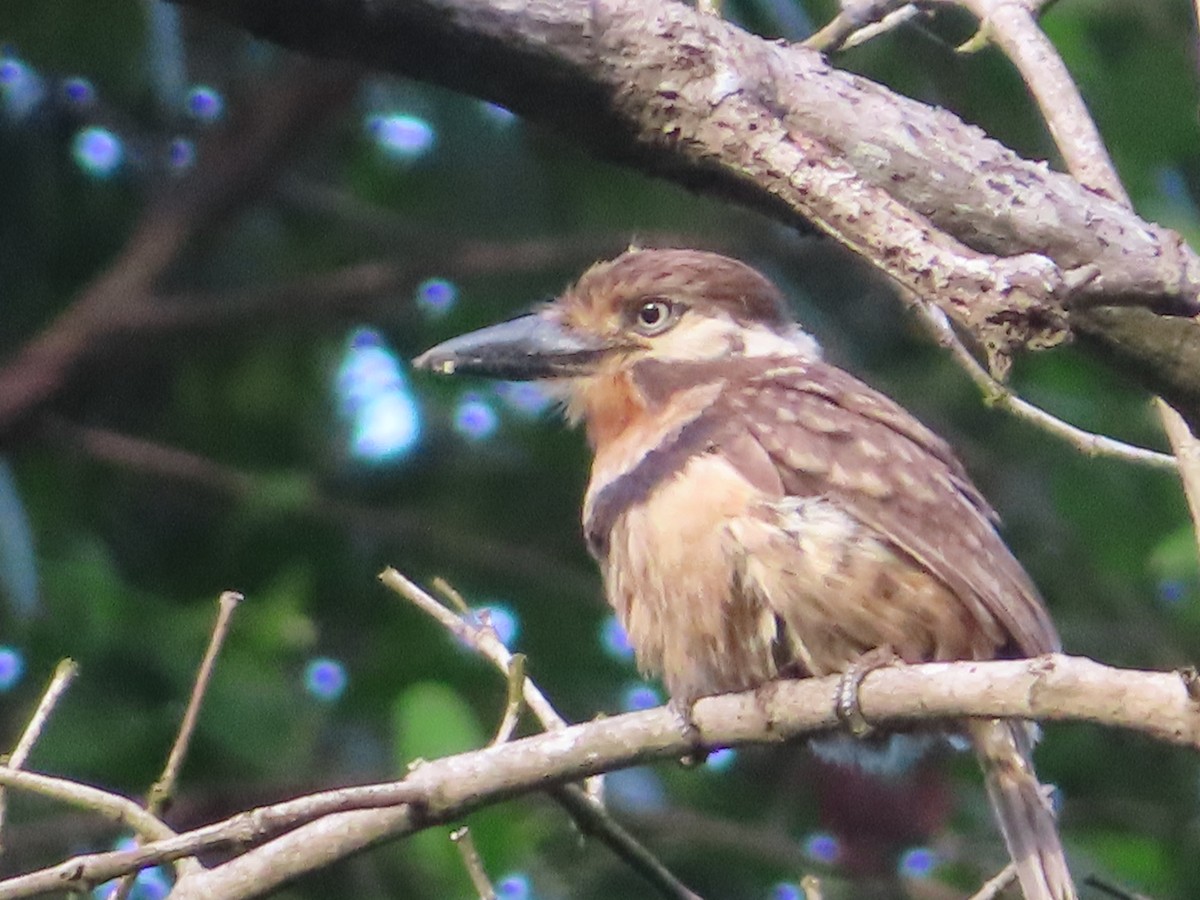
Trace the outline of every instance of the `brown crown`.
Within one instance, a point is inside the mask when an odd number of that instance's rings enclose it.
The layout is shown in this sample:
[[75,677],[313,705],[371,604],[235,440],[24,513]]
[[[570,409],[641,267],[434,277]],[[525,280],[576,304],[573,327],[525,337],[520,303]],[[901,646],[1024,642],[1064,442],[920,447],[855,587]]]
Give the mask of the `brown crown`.
[[780,328],[790,322],[785,300],[773,283],[745,263],[716,253],[686,249],[631,249],[610,261],[597,263],[589,269],[560,298],[559,304],[564,317],[575,324],[597,327],[616,319],[622,307],[645,298],[664,297],[697,306],[715,306],[723,309],[739,322],[757,322]]

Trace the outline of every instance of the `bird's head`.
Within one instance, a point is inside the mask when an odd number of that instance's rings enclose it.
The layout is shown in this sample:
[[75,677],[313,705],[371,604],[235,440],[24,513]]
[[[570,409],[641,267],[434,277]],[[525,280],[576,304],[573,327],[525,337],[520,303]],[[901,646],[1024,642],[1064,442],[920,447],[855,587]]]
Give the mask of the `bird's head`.
[[594,442],[597,428],[616,416],[618,427],[647,403],[643,386],[649,371],[694,369],[739,356],[800,356],[809,360],[819,357],[818,344],[791,320],[783,296],[769,280],[744,263],[715,253],[685,249],[634,250],[593,266],[557,298],[528,315],[459,336],[430,349],[413,361],[416,367],[445,374],[463,373],[513,380],[547,380],[552,391],[566,400],[569,418],[586,420]]

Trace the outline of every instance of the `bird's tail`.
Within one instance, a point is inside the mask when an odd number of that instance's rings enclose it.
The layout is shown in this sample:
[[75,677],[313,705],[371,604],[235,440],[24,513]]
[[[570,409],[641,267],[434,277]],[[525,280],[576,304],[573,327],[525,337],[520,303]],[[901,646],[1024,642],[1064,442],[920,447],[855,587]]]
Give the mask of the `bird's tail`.
[[1026,900],[1074,900],[1077,896],[1057,830],[1054,813],[1045,790],[1038,781],[1032,764],[1033,726],[1023,720],[973,720],[970,724],[971,739],[984,772],[988,794],[1010,855],[1016,867],[1020,885]]

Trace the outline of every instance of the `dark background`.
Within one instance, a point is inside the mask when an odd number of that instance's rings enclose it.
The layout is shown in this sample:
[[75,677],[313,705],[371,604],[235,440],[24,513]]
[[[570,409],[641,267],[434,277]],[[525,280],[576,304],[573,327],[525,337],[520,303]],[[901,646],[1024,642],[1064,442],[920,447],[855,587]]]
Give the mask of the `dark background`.
[[[554,294],[585,266],[634,242],[720,248],[763,268],[783,285],[831,358],[894,396],[950,440],[1006,521],[1006,537],[1044,591],[1070,651],[1120,665],[1166,668],[1196,660],[1200,629],[1194,537],[1175,478],[1112,460],[1092,460],[986,404],[879,280],[843,253],[756,216],[591,160],[585,152],[480,101],[388,77],[317,66],[169,5],[131,0],[5,0],[0,14],[0,368],[87,298],[139,228],[168,202],[192,228],[139,304],[106,306],[35,413],[0,423],[0,749],[13,745],[59,658],[76,658],[82,671],[37,747],[30,767],[141,796],[162,769],[223,589],[245,592],[207,700],[169,821],[180,829],[315,788],[398,776],[407,762],[479,746],[490,738],[505,700],[501,678],[374,579],[390,563],[420,581],[443,575],[529,656],[529,672],[571,720],[657,701],[612,639],[596,573],[582,546],[577,512],[589,465],[583,442],[526,390],[412,374],[406,360],[436,341],[517,312]],[[785,898],[807,871],[823,876],[827,896],[961,897],[1005,862],[972,760],[943,754],[901,778],[869,783],[793,749],[746,749],[691,770],[667,764],[610,778],[613,810],[705,897]],[[1186,2],[1060,0],[1043,19],[1090,105],[1140,213],[1195,238],[1199,183],[1193,11]],[[1052,726],[1040,750],[1039,770],[1065,797],[1063,828],[1077,874],[1159,897],[1199,897],[1196,759],[1136,736],[1083,726]],[[840,57],[837,62],[960,114],[1029,157],[1056,159],[1022,85],[998,51],[956,56],[971,20],[944,14]],[[506,898],[646,896],[647,888],[601,847],[581,841],[559,809],[533,797],[470,817],[485,866]],[[1079,425],[1144,445],[1163,447],[1147,398],[1096,359],[1070,347],[1018,360],[1014,384],[1024,396]],[[472,897],[470,885],[443,828],[348,861],[285,891],[295,897]],[[94,816],[17,796],[4,834],[6,875],[112,844],[120,836]],[[799,40],[832,14],[830,3],[742,0],[725,14],[761,34]],[[266,152],[254,140],[289,101],[301,111]],[[149,875],[138,890],[155,897],[163,884]]]

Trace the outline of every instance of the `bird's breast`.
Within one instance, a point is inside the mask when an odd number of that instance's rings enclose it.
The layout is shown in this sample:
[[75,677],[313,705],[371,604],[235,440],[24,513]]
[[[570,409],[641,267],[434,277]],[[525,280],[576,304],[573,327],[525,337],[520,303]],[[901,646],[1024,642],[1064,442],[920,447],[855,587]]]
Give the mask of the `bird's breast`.
[[[778,675],[773,648],[776,638],[776,617],[759,599],[737,589],[736,555],[731,552],[729,525],[762,501],[761,493],[718,454],[701,452],[647,490],[639,501],[624,505],[602,529],[588,528],[600,536],[592,543],[603,572],[607,597],[626,630],[642,671],[662,677],[672,697],[685,703],[708,694],[747,689]],[[613,484],[608,487],[642,491],[642,486]],[[599,506],[591,504],[593,516]]]

